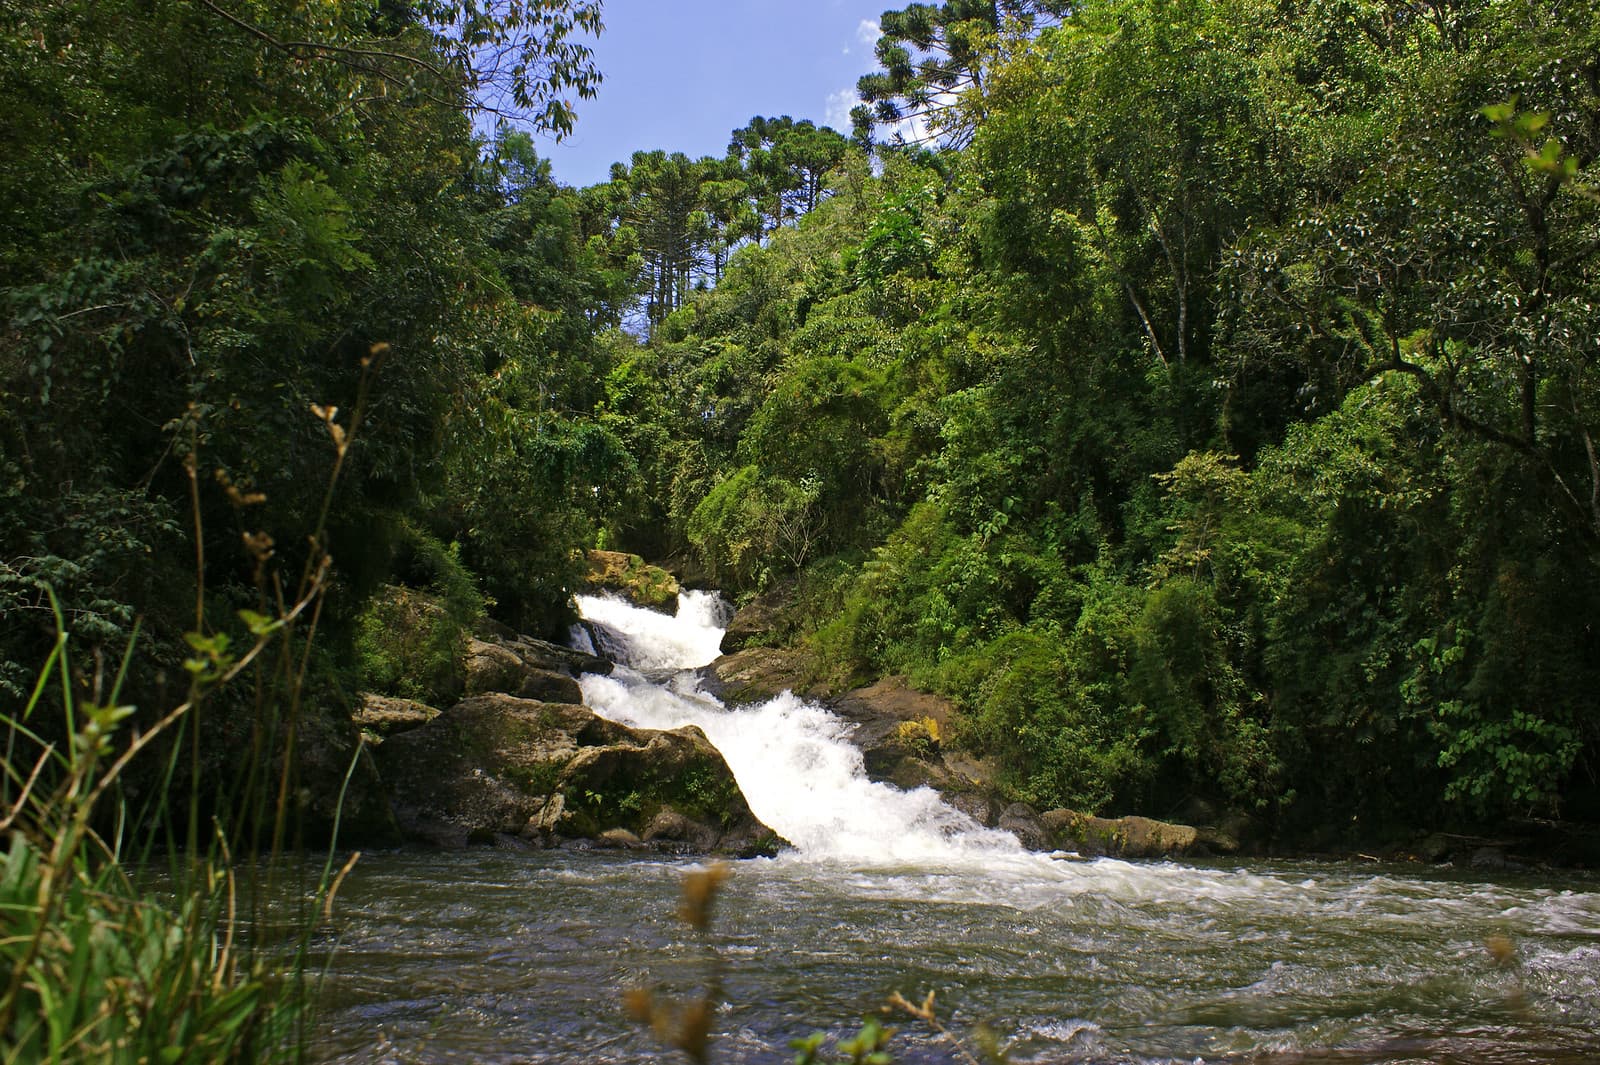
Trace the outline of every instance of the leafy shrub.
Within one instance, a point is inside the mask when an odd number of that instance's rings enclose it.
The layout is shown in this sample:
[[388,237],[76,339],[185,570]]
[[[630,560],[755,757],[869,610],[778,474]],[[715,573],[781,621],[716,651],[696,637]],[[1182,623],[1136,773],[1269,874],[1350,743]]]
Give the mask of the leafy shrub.
[[1057,638],[1027,630],[1017,630],[948,662],[943,671],[944,683],[956,693],[964,714],[958,719],[958,740],[1002,760],[1002,781],[1017,797],[1044,808],[1064,806],[1097,811],[1109,807],[1117,797],[1134,791],[1154,769],[1140,748],[1144,733],[1124,715],[1114,701],[1097,701],[1100,692],[1075,684],[1075,663]]
[[464,685],[464,652],[471,629],[484,615],[485,601],[472,574],[463,566],[457,545],[447,547],[428,534],[408,524],[404,529],[395,570],[409,585],[388,585],[373,596],[356,620],[355,641],[360,682],[370,690],[443,706],[461,693]]

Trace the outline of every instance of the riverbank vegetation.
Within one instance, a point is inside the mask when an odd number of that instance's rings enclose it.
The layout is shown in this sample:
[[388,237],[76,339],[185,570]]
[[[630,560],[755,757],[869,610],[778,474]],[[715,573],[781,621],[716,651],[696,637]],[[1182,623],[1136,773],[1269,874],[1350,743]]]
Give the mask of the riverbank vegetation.
[[[326,838],[357,747],[348,712],[359,690],[428,698],[452,690],[466,633],[490,620],[538,635],[563,633],[590,546],[667,559],[735,594],[790,588],[793,640],[831,681],[900,673],[958,705],[947,743],[991,756],[1009,798],[1108,813],[1233,809],[1291,840],[1542,817],[1597,818],[1600,553],[1596,258],[1600,253],[1600,31],[1584,4],[1229,0],[915,5],[889,15],[852,133],[758,113],[718,158],[645,148],[592,189],[560,186],[523,129],[562,131],[599,77],[580,35],[599,26],[599,4],[136,3],[13,4],[0,57],[7,151],[0,153],[0,699],[21,708],[64,632],[80,665],[27,728],[66,751],[102,663],[122,660],[123,740],[155,725],[189,658],[245,646],[295,601],[273,573],[317,572],[316,641],[286,688],[233,686],[211,696],[181,817],[212,816],[257,723],[306,720],[290,770],[305,839]],[[159,769],[130,770],[123,781],[136,808],[168,787]],[[392,830],[379,804],[352,804],[354,831]]]
[[1169,814],[1202,803],[1245,811],[1293,839],[1315,840],[1525,817],[1596,817],[1596,632],[1587,615],[1598,590],[1595,335],[1600,114],[1591,13],[1518,4],[1139,3],[976,9],[954,3],[908,9],[879,48],[891,77],[867,87],[891,105],[857,113],[866,125],[931,110],[923,144],[840,156],[821,199],[714,266],[702,290],[650,317],[648,339],[614,334],[604,416],[639,459],[633,506],[613,518],[612,537],[647,554],[685,553],[736,593],[794,583],[803,619],[797,639],[835,679],[902,673],[959,704],[954,741],[997,757],[1010,793],[1043,806]]
[[[527,131],[563,132],[599,77],[582,35],[599,29],[598,2],[69,2],[6,6],[0,62],[0,696],[10,739],[3,793],[13,936],[0,1027],[22,1056],[180,1045],[252,1061],[293,1043],[294,1002],[279,995],[270,962],[231,954],[232,855],[394,830],[349,716],[359,690],[442,700],[460,685],[460,651],[474,627],[563,634],[590,547],[679,561],[683,577],[788,597],[788,637],[832,683],[900,673],[958,706],[944,743],[989,756],[1006,797],[1109,814],[1232,810],[1297,843],[1534,817],[1600,818],[1600,641],[1590,607],[1600,598],[1600,279],[1600,25],[1587,7],[1506,0],[1145,0],[919,4],[889,13],[851,134],[758,113],[716,158],[645,147],[591,189],[560,186]],[[105,937],[152,951],[93,957],[135,977],[129,998],[52,1014],[40,997],[102,978],[79,965]],[[168,906],[133,876],[133,840],[210,859]]]

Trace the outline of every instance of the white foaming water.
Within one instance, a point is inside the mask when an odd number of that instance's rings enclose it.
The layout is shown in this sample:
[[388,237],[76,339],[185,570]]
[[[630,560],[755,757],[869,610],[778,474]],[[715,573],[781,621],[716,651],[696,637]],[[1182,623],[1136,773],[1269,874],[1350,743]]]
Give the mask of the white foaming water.
[[583,627],[574,628],[572,638],[575,646],[598,653],[612,652],[618,659],[636,670],[694,669],[713,661],[719,654],[721,640],[729,609],[725,600],[715,592],[693,591],[679,593],[677,616],[639,608],[618,597],[579,595],[577,601],[581,616],[602,631],[602,642],[609,646],[596,648]]
[[[1376,877],[1278,875],[1157,863],[1059,861],[1023,850],[1011,834],[984,828],[925,788],[907,792],[867,779],[860,752],[848,741],[851,727],[820,706],[786,692],[767,702],[730,709],[700,688],[694,670],[716,659],[729,607],[716,593],[683,592],[676,618],[637,608],[613,597],[579,596],[579,610],[618,665],[610,676],[585,675],[581,681],[586,703],[603,717],[634,727],[664,729],[696,725],[723,754],[755,815],[795,846],[772,868],[804,878],[827,871],[828,881],[858,898],[958,905],[997,905],[1015,911],[1093,906],[1101,913],[1181,914],[1182,924],[1234,921],[1240,913],[1289,927],[1337,925],[1354,920],[1382,929],[1490,916],[1550,932],[1600,928],[1600,896],[1591,893],[1514,892],[1470,884],[1441,890],[1440,884]],[[573,644],[594,649],[586,628],[574,628]]]
[[[719,654],[726,607],[715,593],[682,593],[676,618],[638,608],[613,597],[577,597],[582,617],[601,629],[601,640],[622,660],[610,677],[584,676],[582,685],[586,702],[601,716],[634,727],[665,729],[697,725],[724,756],[756,816],[791,842],[803,858],[873,865],[985,865],[1022,858],[1032,866],[1042,860],[1025,855],[1011,834],[987,829],[945,803],[929,788],[904,791],[867,779],[860,752],[848,741],[849,726],[823,708],[786,692],[767,702],[730,710],[699,688],[691,671],[712,661]],[[667,669],[683,671],[661,683],[641,673]],[[576,630],[573,641],[588,644],[587,633]]]
[[1297,900],[1301,892],[1272,878],[1162,864],[1138,864],[1102,858],[1092,863],[1058,861],[1024,850],[1010,833],[985,827],[947,804],[930,788],[906,791],[867,779],[860,751],[848,739],[851,727],[823,707],[785,692],[766,702],[730,709],[701,689],[694,671],[717,658],[729,608],[717,593],[684,592],[675,617],[640,608],[614,596],[577,596],[580,612],[602,647],[582,625],[572,631],[574,645],[609,654],[619,662],[610,676],[585,675],[581,681],[585,702],[599,715],[632,727],[660,729],[697,725],[724,756],[755,816],[794,845],[785,860],[860,870],[853,891],[867,897],[955,903],[996,903],[1020,909],[1069,904],[1080,894],[1133,903],[1179,898],[1223,904],[1268,895]]

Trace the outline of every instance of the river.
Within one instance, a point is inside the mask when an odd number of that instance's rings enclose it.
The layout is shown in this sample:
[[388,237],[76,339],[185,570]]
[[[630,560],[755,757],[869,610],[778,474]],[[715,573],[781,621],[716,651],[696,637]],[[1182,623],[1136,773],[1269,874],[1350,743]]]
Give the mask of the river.
[[[1600,883],[1578,876],[1485,876],[1463,870],[1283,862],[1176,863],[1074,862],[1023,852],[1010,836],[982,828],[926,791],[908,793],[867,781],[841,721],[792,695],[731,712],[695,686],[694,669],[715,658],[726,607],[709,593],[684,593],[676,619],[604,598],[579,597],[583,613],[620,665],[611,677],[584,677],[585,700],[600,714],[627,724],[659,728],[698,724],[725,755],[756,814],[796,846],[776,858],[737,862],[718,902],[712,939],[725,967],[725,1005],[715,1018],[714,1062],[789,1062],[788,1041],[820,1029],[845,1036],[896,989],[916,1000],[935,990],[940,1016],[959,1033],[985,1023],[1004,1039],[1013,1063],[1281,1062],[1510,1063],[1600,1062]],[[612,1063],[677,1060],[621,1015],[621,990],[646,984],[689,995],[705,982],[706,948],[675,916],[680,883],[695,861],[603,852],[475,850],[445,853],[405,850],[364,856],[338,894],[338,946],[325,979],[315,1057],[324,1062]],[[949,1046],[905,1016],[893,1044],[899,1062],[956,1061]]]

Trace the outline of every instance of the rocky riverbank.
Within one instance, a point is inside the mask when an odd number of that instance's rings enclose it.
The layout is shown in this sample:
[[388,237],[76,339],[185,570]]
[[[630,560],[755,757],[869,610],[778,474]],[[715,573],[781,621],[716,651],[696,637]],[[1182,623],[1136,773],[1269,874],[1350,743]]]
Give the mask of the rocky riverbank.
[[[783,842],[753,815],[723,757],[698,728],[634,729],[603,719],[584,704],[578,676],[612,672],[610,659],[539,640],[486,621],[462,649],[462,698],[446,708],[377,694],[363,694],[353,717],[371,751],[361,778],[363,803],[386,806],[383,822],[405,840],[442,847],[474,845],[600,847],[742,856],[774,853]],[[676,605],[677,584],[668,574],[632,556],[596,552],[590,559],[592,586],[626,596],[635,604],[667,612],[667,596]]]
[[378,772],[399,829],[407,840],[443,847],[490,844],[538,847],[580,845],[743,856],[775,852],[781,841],[753,815],[721,755],[695,727],[666,731],[630,728],[602,719],[583,705],[577,675],[612,671],[609,660],[527,637],[491,636],[470,641],[466,654],[466,698],[442,711],[411,701],[367,696],[356,720],[369,731]]

